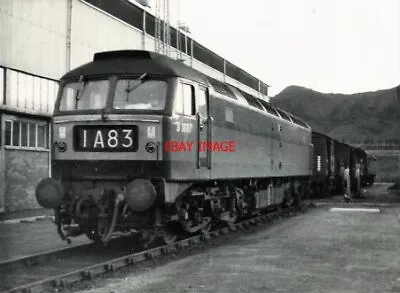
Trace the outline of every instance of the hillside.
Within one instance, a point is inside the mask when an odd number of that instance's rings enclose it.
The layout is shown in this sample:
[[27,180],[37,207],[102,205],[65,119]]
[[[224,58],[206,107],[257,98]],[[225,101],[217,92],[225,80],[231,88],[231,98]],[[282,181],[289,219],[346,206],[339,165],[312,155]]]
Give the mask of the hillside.
[[379,144],[391,142],[400,145],[400,97],[397,93],[397,88],[376,91],[349,95],[339,94],[327,94],[318,92],[305,88],[297,86],[289,86],[270,100],[271,104],[286,110],[308,121],[312,127],[316,130],[327,134],[338,139],[342,139],[349,143],[360,144]]

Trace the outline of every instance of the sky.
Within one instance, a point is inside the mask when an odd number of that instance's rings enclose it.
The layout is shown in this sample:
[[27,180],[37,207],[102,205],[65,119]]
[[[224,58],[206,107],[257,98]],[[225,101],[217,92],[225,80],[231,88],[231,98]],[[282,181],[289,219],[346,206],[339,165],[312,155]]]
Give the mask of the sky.
[[[400,0],[249,0],[245,1],[233,0],[170,0],[170,21],[175,27],[179,19],[189,26],[194,39],[211,50],[270,85],[270,96],[276,95],[286,87],[292,85],[304,86],[320,92],[351,93],[370,91],[394,87],[400,84]],[[154,8],[156,0],[149,1]]]

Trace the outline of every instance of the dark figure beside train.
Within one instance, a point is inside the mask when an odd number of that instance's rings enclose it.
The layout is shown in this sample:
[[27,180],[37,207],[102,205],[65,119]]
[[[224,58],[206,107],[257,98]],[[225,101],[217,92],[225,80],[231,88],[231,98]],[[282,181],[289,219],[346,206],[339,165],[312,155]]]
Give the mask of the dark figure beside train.
[[[240,217],[250,216],[277,206],[297,203],[309,193],[313,170],[312,128],[304,121],[232,86],[208,77],[181,63],[162,55],[145,51],[114,51],[95,53],[93,61],[70,71],[61,78],[59,92],[52,121],[52,178],[43,179],[36,188],[37,201],[44,207],[55,209],[58,232],[63,239],[84,233],[92,240],[107,242],[114,236],[140,232],[146,242],[160,237],[167,243],[174,241],[178,234],[206,232],[216,223],[230,224]],[[193,143],[190,149],[172,151],[164,149],[166,142]],[[206,145],[231,141],[231,151],[218,151]]]

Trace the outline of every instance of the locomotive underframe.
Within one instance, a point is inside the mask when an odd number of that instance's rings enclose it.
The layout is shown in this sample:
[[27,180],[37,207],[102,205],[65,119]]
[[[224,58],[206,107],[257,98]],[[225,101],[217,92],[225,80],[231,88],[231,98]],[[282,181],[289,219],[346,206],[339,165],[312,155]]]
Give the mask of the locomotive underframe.
[[[74,236],[85,234],[92,240],[106,243],[114,236],[118,236],[122,234],[141,233],[143,238],[150,239],[160,236],[167,238],[171,235],[206,232],[215,224],[235,222],[239,218],[254,215],[263,210],[284,205],[296,204],[306,195],[309,178],[305,177],[285,177],[283,178],[270,178],[200,182],[167,182],[162,179],[151,179],[157,193],[157,199],[152,207],[144,211],[134,211],[128,204],[123,194],[129,181],[91,180],[76,180],[64,181],[64,199],[59,209],[56,210],[56,220],[60,236],[64,239]],[[172,197],[171,190],[176,192]]]

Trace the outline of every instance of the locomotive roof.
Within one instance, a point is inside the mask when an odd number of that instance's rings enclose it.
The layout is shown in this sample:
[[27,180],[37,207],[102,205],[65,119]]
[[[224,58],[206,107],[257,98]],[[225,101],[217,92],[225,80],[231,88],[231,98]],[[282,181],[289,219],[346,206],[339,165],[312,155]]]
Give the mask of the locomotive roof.
[[[223,95],[229,95],[236,100],[235,94],[229,89],[228,84],[219,81],[207,76],[183,63],[166,56],[153,52],[141,50],[121,50],[117,51],[108,51],[95,53],[92,62],[87,63],[68,72],[61,79],[68,79],[77,78],[80,76],[94,76],[125,75],[140,75],[147,72],[150,76],[162,76],[181,77],[196,81],[212,87],[218,92]],[[311,127],[302,119],[287,112],[283,111],[293,119],[298,121],[290,121],[293,123],[310,129]],[[229,85],[243,94],[251,107],[251,103],[248,99],[254,100],[254,104],[259,99],[242,91],[233,85]],[[271,105],[270,105],[273,109],[279,109]]]
[[180,62],[166,56],[153,52],[137,50],[123,50],[121,51],[112,51],[95,53],[92,62],[87,63],[68,72],[61,78],[65,79],[88,75],[97,76],[114,74],[129,75],[139,75],[145,72],[150,75],[163,76],[173,76],[186,78],[209,85],[207,78],[203,74]]

